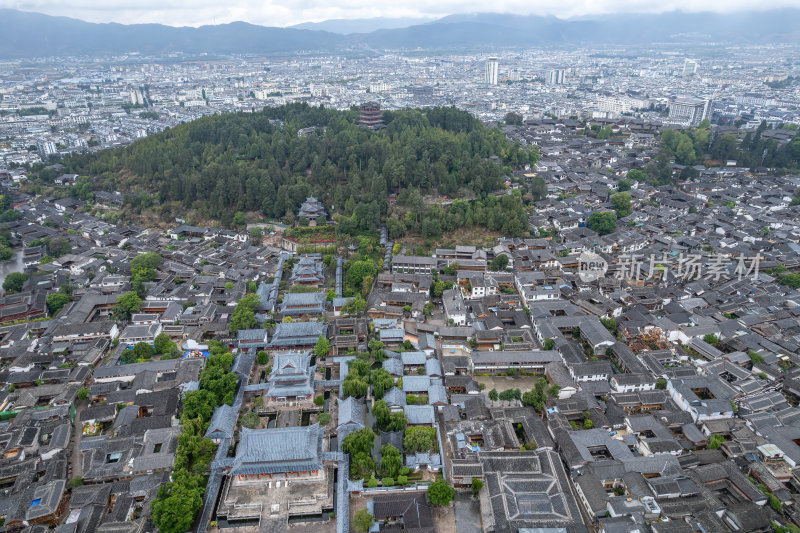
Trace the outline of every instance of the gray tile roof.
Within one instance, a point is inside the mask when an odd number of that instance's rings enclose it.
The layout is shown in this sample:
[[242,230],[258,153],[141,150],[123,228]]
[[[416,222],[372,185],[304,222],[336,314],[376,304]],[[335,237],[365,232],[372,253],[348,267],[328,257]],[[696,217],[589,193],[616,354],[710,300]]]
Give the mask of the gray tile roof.
[[242,428],[241,437],[236,453],[231,475],[317,470],[322,469],[321,452],[323,430],[315,424],[310,426],[288,428],[254,429]]

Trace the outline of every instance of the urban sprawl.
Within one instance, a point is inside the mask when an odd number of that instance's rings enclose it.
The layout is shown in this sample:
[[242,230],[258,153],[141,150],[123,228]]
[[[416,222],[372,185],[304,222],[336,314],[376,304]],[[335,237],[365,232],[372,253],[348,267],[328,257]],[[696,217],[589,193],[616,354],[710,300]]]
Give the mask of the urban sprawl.
[[[547,532],[656,533],[800,531],[800,90],[798,47],[788,44],[695,48],[521,50],[478,54],[195,58],[130,56],[9,61],[0,64],[0,452],[0,522],[4,531],[75,533],[207,532]],[[277,162],[225,200],[180,177],[156,155],[145,169],[141,150],[159,140],[171,150],[187,136],[179,168],[255,165],[266,153]],[[196,126],[221,129],[231,113],[254,119],[224,141]],[[257,188],[278,171],[303,185],[282,184],[279,191]],[[415,134],[442,142],[422,153],[411,147]],[[481,164],[473,176],[458,157],[464,152]],[[406,141],[405,165],[390,150]],[[264,131],[248,130],[263,113]],[[222,216],[205,209],[220,201]]]

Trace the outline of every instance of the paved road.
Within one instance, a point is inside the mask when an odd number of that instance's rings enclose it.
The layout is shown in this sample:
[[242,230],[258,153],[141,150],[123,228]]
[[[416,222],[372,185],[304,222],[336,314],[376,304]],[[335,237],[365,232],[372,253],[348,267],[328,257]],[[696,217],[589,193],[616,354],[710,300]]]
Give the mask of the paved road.
[[459,533],[482,533],[483,529],[481,525],[480,504],[478,499],[472,497],[471,492],[467,493],[458,491],[454,505],[456,531]]

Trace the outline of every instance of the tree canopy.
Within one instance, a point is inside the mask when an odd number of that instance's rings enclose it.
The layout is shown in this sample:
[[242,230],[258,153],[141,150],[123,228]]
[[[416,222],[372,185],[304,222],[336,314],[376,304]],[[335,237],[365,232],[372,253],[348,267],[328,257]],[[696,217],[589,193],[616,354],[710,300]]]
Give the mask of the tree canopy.
[[232,314],[229,323],[229,331],[232,334],[241,329],[250,329],[255,328],[258,324],[255,314],[258,308],[259,302],[259,297],[255,294],[248,294],[239,301]]
[[621,192],[613,195],[611,198],[612,205],[617,214],[621,218],[630,215],[632,211],[631,196],[628,192]]
[[142,300],[136,292],[131,291],[118,296],[114,310],[115,315],[121,320],[126,320],[141,309]]
[[605,235],[611,233],[616,229],[617,223],[617,217],[613,212],[607,211],[600,211],[594,212],[587,218],[586,226],[601,235]]
[[455,497],[455,491],[445,480],[437,480],[429,485],[427,491],[427,496],[428,500],[432,505],[441,506],[449,504]]
[[13,293],[20,292],[22,289],[29,276],[28,274],[16,272],[12,272],[7,275],[2,285],[4,290],[8,293]]
[[[467,112],[450,107],[383,112],[386,128],[377,132],[358,127],[358,110],[338,111],[301,103],[265,109],[256,113],[230,113],[205,117],[161,132],[118,149],[68,157],[64,162],[69,172],[100,177],[98,185],[115,183],[124,173],[130,186],[125,195],[125,205],[136,210],[157,206],[165,217],[191,206],[232,227],[237,212],[260,211],[268,217],[279,218],[296,211],[307,196],[315,196],[327,205],[342,206],[345,215],[359,225],[368,225],[386,212],[388,191],[411,189],[455,195],[460,189],[481,197],[503,186],[500,166],[488,158],[496,154],[503,165],[519,165],[536,158],[536,151],[511,142],[498,128],[488,128]],[[311,136],[297,136],[298,129],[314,126],[321,127]]]

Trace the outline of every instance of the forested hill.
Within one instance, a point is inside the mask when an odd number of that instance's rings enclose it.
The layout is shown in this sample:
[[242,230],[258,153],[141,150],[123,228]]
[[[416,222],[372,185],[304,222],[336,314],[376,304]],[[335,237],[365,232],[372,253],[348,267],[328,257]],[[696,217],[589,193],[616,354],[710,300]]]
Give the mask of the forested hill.
[[[68,158],[63,162],[71,172],[94,177],[98,187],[124,191],[130,209],[158,206],[165,221],[181,215],[192,207],[228,225],[236,211],[261,211],[270,218],[292,218],[306,196],[316,196],[337,213],[350,217],[360,229],[375,229],[380,217],[386,217],[389,193],[399,193],[412,209],[423,210],[419,196],[435,190],[442,195],[482,198],[503,186],[503,166],[519,166],[538,156],[510,143],[501,131],[487,128],[467,112],[449,108],[384,112],[385,129],[374,132],[358,127],[358,111],[335,111],[299,103],[252,113],[223,114],[203,118],[137,141],[127,147]],[[318,127],[309,136],[298,135],[299,128]],[[419,211],[407,221],[420,220]],[[473,223],[488,225],[484,219]]]

